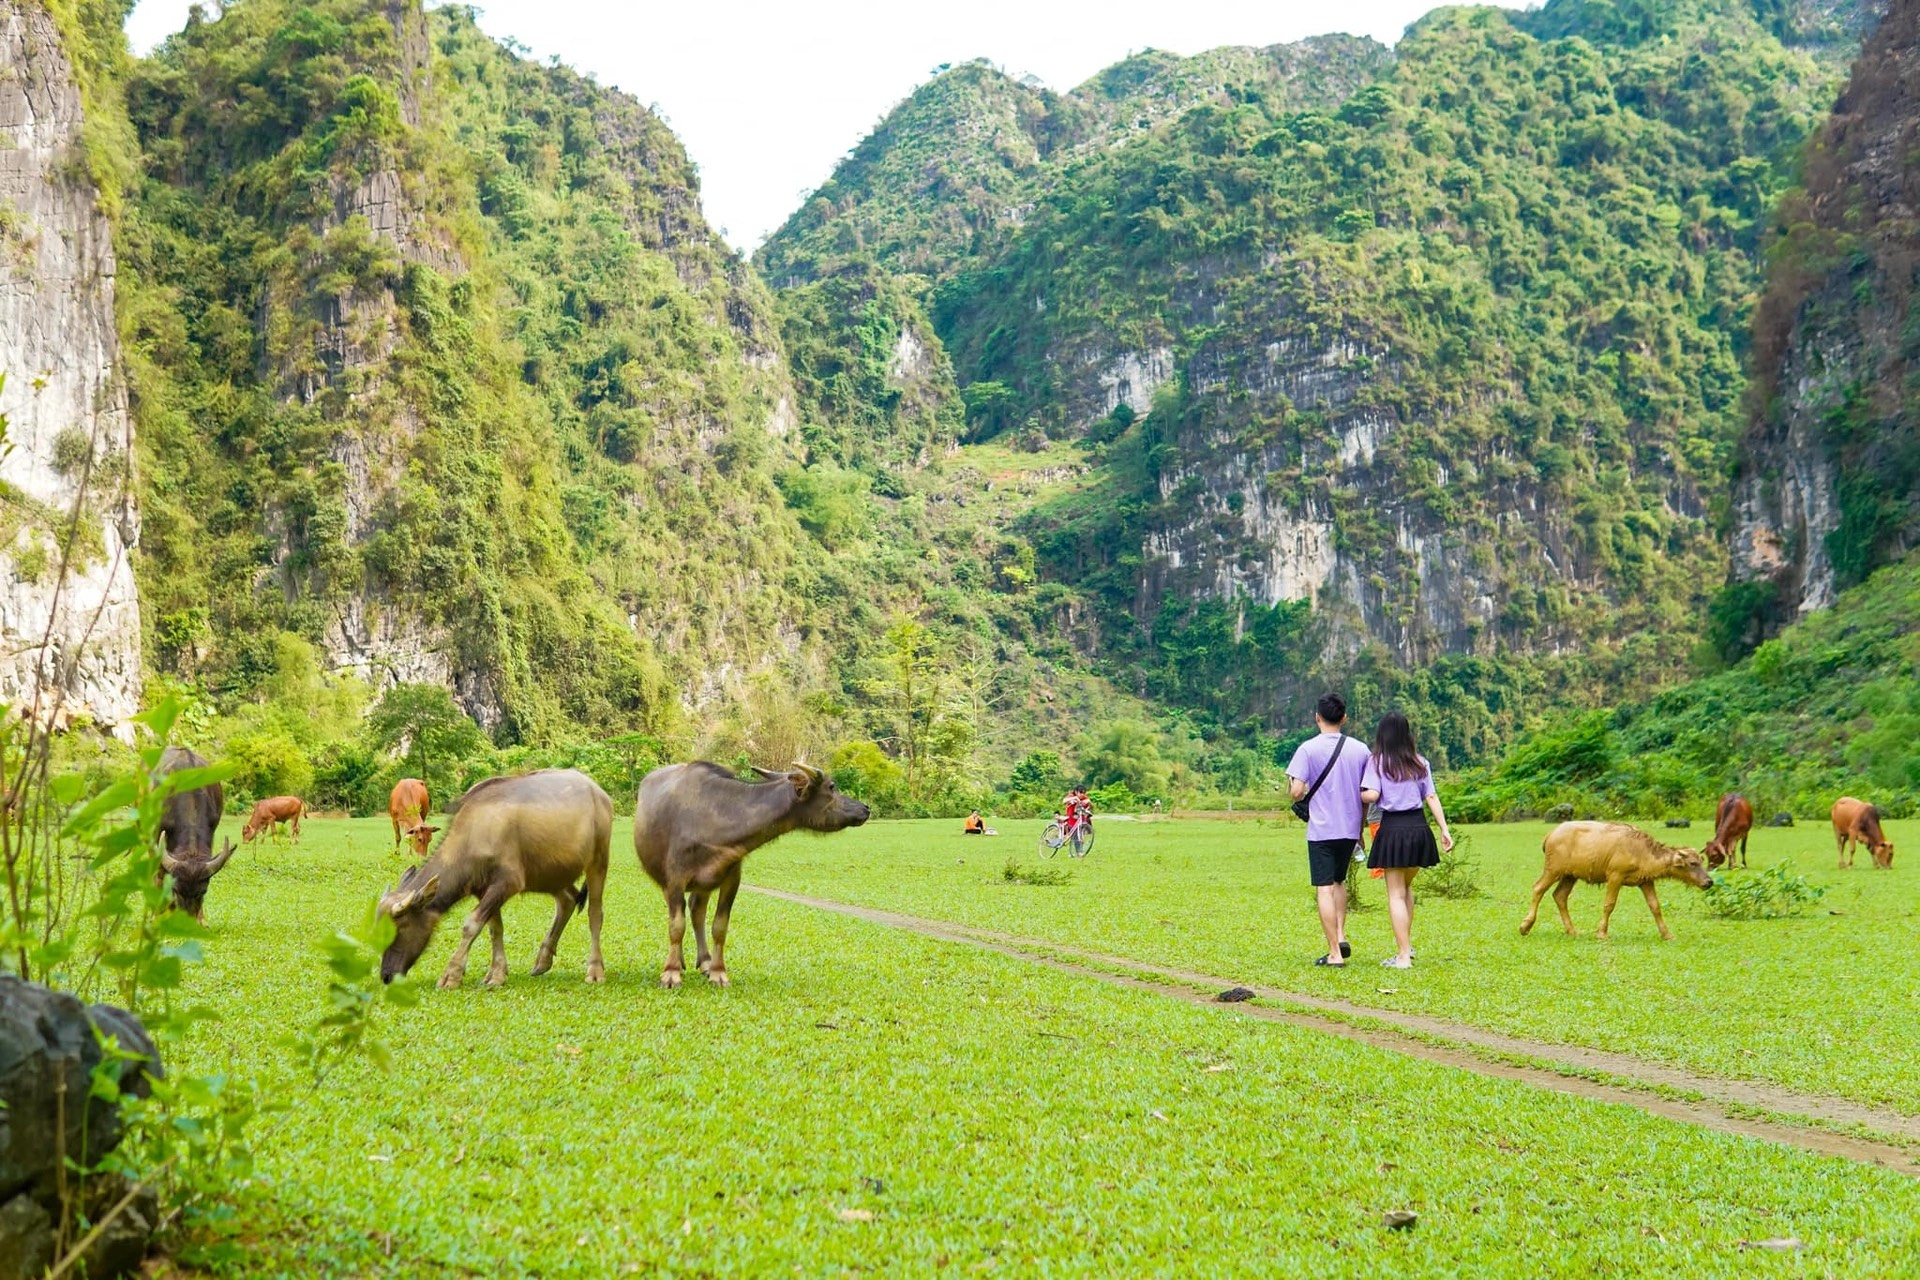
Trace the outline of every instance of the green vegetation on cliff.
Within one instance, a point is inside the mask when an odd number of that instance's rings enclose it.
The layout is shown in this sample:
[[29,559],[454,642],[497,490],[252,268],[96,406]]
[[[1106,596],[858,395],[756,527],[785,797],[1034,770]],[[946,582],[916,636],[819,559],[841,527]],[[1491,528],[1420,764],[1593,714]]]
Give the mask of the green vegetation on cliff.
[[509,742],[673,726],[684,687],[724,657],[750,663],[786,616],[794,526],[773,485],[779,442],[766,429],[784,392],[774,325],[760,287],[700,222],[690,164],[663,124],[639,106],[563,70],[524,63],[478,33],[467,10],[249,0],[188,28],[134,68],[127,95],[146,177],[121,226],[128,356],[146,458],[143,582],[156,668],[243,695],[267,673],[274,634],[289,630],[367,668],[449,674],[463,701]]

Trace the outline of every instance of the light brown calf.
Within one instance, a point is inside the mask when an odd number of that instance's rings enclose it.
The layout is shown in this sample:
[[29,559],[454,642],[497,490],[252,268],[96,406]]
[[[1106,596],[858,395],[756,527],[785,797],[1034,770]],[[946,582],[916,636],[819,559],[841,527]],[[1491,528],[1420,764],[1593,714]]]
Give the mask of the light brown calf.
[[411,837],[416,827],[423,823],[430,809],[430,802],[426,785],[418,779],[402,778],[394,787],[390,795],[390,816],[393,827],[394,839],[392,852],[399,852],[403,837]]
[[1864,844],[1869,850],[1876,868],[1890,870],[1894,851],[1892,843],[1884,836],[1878,807],[1852,797],[1843,797],[1832,806],[1831,819],[1837,844],[1838,866],[1843,869],[1852,868],[1855,844]]
[[302,798],[291,796],[279,796],[258,801],[242,830],[242,843],[249,843],[264,832],[277,843],[281,840],[281,827],[285,827],[292,842],[299,842],[301,822],[307,811]]
[[1533,892],[1530,910],[1519,930],[1524,936],[1534,927],[1541,899],[1551,886],[1567,935],[1576,934],[1567,905],[1575,883],[1606,884],[1606,896],[1596,937],[1604,941],[1620,889],[1627,884],[1640,887],[1662,937],[1671,940],[1657,897],[1655,881],[1672,877],[1705,889],[1711,882],[1706,864],[1696,850],[1666,846],[1630,825],[1598,822],[1564,822],[1547,835],[1542,845],[1546,864]]

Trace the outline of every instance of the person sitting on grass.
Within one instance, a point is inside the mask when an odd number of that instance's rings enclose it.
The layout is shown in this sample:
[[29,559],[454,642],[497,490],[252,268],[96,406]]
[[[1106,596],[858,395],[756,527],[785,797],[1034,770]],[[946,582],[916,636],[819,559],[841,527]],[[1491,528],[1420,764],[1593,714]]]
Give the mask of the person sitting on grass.
[[971,811],[965,820],[963,831],[965,835],[986,835],[986,825],[980,811],[976,809]]
[[[1363,802],[1380,804],[1381,820],[1368,859],[1369,868],[1384,870],[1396,953],[1382,962],[1385,966],[1403,970],[1412,966],[1411,921],[1413,906],[1411,885],[1420,868],[1438,865],[1441,849],[1451,852],[1454,842],[1426,759],[1418,754],[1408,717],[1397,711],[1387,713],[1378,724],[1361,783]],[[1430,808],[1439,828],[1439,845],[1421,808]]]

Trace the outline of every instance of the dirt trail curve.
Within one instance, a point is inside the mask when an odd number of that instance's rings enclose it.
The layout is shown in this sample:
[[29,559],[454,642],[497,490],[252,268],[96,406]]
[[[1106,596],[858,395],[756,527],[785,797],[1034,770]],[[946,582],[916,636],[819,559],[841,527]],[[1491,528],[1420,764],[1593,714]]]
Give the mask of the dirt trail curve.
[[[1520,1038],[1449,1020],[1260,986],[1104,954],[1069,945],[758,886],[747,886],[751,892],[992,952],[1115,985],[1269,1021],[1288,1023],[1487,1076],[1519,1081],[1579,1097],[1627,1105],[1666,1118],[1889,1168],[1920,1178],[1920,1160],[1906,1144],[1920,1144],[1920,1117],[1848,1099],[1804,1094],[1764,1083],[1709,1076],[1619,1053]],[[1887,1141],[1742,1114],[1748,1107],[1808,1121],[1870,1129]],[[1212,994],[1238,985],[1298,1008],[1216,1003]],[[1604,1083],[1569,1072],[1597,1072],[1629,1083]],[[1697,1095],[1699,1100],[1680,1100],[1652,1091],[1665,1088]],[[1524,1065],[1491,1056],[1526,1057],[1552,1066]],[[1368,1026],[1342,1021],[1354,1016],[1382,1025]]]

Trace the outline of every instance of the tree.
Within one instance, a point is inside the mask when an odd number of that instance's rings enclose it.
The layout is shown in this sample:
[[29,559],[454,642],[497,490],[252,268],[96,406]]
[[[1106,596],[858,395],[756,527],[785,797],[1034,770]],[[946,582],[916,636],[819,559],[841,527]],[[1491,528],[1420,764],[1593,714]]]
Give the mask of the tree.
[[455,703],[446,689],[435,685],[398,683],[386,690],[367,718],[367,732],[380,750],[404,752],[404,758],[415,762],[414,773],[432,787],[438,780],[430,773],[436,760],[445,773],[453,762],[478,752],[486,741],[478,725]]
[[1085,785],[1100,787],[1123,782],[1136,795],[1144,798],[1165,797],[1171,781],[1171,766],[1160,754],[1156,733],[1150,726],[1136,721],[1113,721],[1099,727],[1079,740],[1076,751]]

